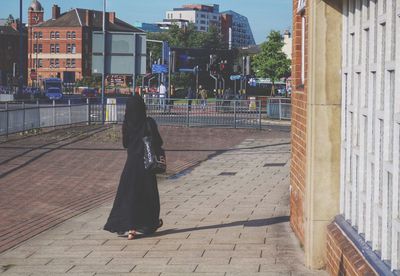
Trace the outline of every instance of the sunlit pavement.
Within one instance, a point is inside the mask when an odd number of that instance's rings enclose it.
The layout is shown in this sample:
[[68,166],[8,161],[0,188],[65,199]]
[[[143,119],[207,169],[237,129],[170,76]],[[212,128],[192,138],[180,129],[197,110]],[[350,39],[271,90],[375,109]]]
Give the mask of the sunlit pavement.
[[108,201],[100,207],[74,217],[55,227],[0,255],[0,263],[3,271],[2,275],[186,275],[311,275],[325,272],[311,272],[303,266],[303,253],[289,225],[289,177],[290,141],[287,135],[268,135],[268,132],[262,132],[246,139],[231,150],[225,150],[178,177],[170,178],[160,178],[159,184],[162,214],[164,225],[156,235],[148,237],[139,236],[133,241],[101,230],[111,208],[112,200]]

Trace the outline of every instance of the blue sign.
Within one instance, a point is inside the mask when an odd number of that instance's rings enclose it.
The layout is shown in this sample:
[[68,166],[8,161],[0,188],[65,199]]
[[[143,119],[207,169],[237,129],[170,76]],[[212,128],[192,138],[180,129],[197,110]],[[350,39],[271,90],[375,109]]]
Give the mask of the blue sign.
[[161,64],[153,64],[152,67],[152,73],[168,73],[168,69],[167,65]]
[[230,80],[239,80],[243,77],[240,75],[231,75],[230,78]]
[[198,66],[194,67],[193,69],[187,68],[182,68],[177,71],[181,72],[196,73],[199,71]]

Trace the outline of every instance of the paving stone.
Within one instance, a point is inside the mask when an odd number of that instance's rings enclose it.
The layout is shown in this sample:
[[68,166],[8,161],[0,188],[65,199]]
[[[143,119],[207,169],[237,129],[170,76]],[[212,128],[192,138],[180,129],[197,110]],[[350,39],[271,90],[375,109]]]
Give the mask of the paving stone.
[[136,265],[140,264],[153,265],[165,265],[170,262],[171,258],[167,257],[168,258],[146,258],[128,257],[124,258],[120,257],[118,258],[114,258],[108,263],[112,265],[125,264],[132,264]]
[[174,257],[170,260],[169,264],[229,264],[230,258],[227,257],[223,258],[216,258],[198,257]]
[[50,258],[27,258],[29,259],[23,258],[0,258],[0,266],[11,265],[44,265],[49,263],[49,262],[53,260]]
[[24,273],[28,274],[33,273],[40,273],[38,272],[45,273],[65,273],[70,270],[73,266],[74,265],[22,265],[11,266],[7,271],[9,273]]
[[196,272],[248,272],[246,273],[253,272],[257,272],[259,269],[259,265],[257,264],[235,265],[231,264],[225,265],[203,264],[199,264],[195,271]]
[[196,267],[196,265],[189,264],[183,265],[179,265],[171,264],[169,265],[150,265],[152,266],[146,265],[139,265],[135,266],[133,272],[160,272],[165,272],[184,273],[190,273],[194,271]]
[[131,272],[135,265],[126,264],[110,265],[112,264],[106,265],[85,265],[77,264],[79,265],[75,265],[69,272],[74,273],[98,272],[109,273],[109,274],[116,273],[126,273]]
[[[223,276],[226,274],[222,272],[220,273],[188,273],[184,275],[202,276]],[[164,272],[159,276],[183,276],[183,274],[181,273],[174,273]]]
[[48,264],[55,265],[63,265],[70,264],[75,265],[79,264],[88,265],[98,265],[100,266],[108,264],[112,259],[111,257],[102,257],[94,258],[88,257],[86,258],[56,258],[51,260]]
[[203,255],[204,251],[205,250],[186,251],[161,251],[151,250],[144,256],[147,258],[174,257],[174,256],[179,257],[184,257],[182,256],[191,257],[200,257]]
[[243,251],[223,250],[205,250],[204,255],[202,256],[209,258],[216,257],[214,258],[231,257],[251,258],[257,258],[261,256],[261,251],[259,250],[250,250],[246,251],[242,250]]

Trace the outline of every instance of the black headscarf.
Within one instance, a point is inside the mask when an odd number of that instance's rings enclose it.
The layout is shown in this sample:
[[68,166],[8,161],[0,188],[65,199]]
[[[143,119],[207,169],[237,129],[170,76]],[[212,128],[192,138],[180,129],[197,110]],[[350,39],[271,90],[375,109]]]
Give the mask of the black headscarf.
[[123,145],[127,148],[132,142],[136,142],[139,138],[141,141],[143,134],[143,127],[145,123],[147,115],[146,114],[146,108],[145,104],[141,96],[135,94],[135,95],[131,97],[127,100],[125,113],[123,125]]

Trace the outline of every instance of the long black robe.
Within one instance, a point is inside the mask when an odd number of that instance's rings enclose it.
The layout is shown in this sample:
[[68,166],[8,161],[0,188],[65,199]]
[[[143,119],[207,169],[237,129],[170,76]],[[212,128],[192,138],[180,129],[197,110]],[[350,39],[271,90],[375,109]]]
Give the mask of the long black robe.
[[127,160],[124,167],[113,206],[107,222],[103,229],[112,232],[125,232],[133,229],[140,232],[148,234],[156,231],[159,225],[160,203],[156,175],[144,169],[144,145],[142,139],[146,130],[145,120],[149,122],[153,136],[153,143],[155,148],[161,147],[163,142],[158,130],[156,122],[152,118],[149,117],[132,129],[126,119],[123,125],[123,144],[127,151]]

